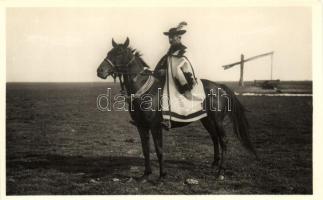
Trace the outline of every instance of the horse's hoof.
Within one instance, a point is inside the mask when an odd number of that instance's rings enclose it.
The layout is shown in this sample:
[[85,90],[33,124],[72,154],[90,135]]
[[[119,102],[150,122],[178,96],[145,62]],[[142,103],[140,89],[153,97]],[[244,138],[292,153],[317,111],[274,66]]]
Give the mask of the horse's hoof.
[[137,182],[144,183],[148,181],[146,180],[150,177],[148,176],[153,172],[145,172],[143,175],[137,178],[135,178]]
[[138,182],[142,184],[142,183],[146,183],[147,181],[147,179],[148,177],[144,178],[141,178]]
[[220,178],[221,178],[221,175],[224,179],[225,169],[224,168],[220,166],[217,171],[217,177]]
[[143,174],[145,175],[139,176],[141,177],[136,178],[137,182],[142,183],[146,183],[149,176],[150,175]]
[[150,171],[146,171],[146,169],[143,176],[146,176],[144,175],[149,176],[151,173],[152,175],[152,173],[151,169]]
[[167,173],[165,172],[161,173],[160,174],[159,179],[164,179],[166,177]]
[[212,168],[218,167],[219,165],[219,161],[213,161],[211,165]]

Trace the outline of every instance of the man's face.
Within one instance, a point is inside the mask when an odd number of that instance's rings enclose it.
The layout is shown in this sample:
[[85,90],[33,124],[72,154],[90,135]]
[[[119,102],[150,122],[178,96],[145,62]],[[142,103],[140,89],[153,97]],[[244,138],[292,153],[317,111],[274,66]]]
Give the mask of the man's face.
[[172,45],[180,44],[181,42],[181,35],[172,35],[174,36],[169,36],[169,43]]

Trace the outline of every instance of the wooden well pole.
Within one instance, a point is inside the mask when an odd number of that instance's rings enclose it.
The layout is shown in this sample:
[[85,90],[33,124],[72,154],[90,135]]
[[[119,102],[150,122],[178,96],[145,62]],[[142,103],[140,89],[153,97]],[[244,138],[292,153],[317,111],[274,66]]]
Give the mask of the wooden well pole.
[[244,55],[242,54],[241,53],[241,57],[240,61],[233,63],[221,66],[225,69],[223,70],[225,70],[229,69],[237,65],[240,65],[240,75],[239,86],[244,86],[243,78],[244,68],[244,63],[260,58],[266,56],[270,55],[271,57],[271,81],[273,77],[273,55],[274,51],[258,55],[245,59]]
[[273,52],[271,55],[271,80],[273,80]]
[[244,85],[243,80],[244,66],[244,56],[245,55],[241,54],[240,69],[240,76],[239,85],[243,87]]

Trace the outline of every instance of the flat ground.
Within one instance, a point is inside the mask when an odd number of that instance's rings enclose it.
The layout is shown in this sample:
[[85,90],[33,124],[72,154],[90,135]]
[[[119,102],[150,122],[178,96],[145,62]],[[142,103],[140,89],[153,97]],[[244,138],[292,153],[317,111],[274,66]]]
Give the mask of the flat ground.
[[[257,161],[243,149],[233,134],[231,124],[227,123],[226,127],[228,138],[228,150],[225,156],[225,173],[224,180],[217,179],[215,172],[210,166],[213,158],[213,147],[210,137],[198,121],[186,127],[164,132],[165,157],[167,176],[163,181],[158,181],[158,164],[153,146],[151,144],[152,166],[154,171],[152,176],[146,183],[138,183],[135,178],[140,176],[143,171],[143,160],[139,135],[134,127],[127,122],[131,119],[127,112],[99,112],[96,107],[96,99],[99,94],[106,92],[106,88],[114,85],[101,84],[7,84],[7,118],[6,127],[7,195],[50,194],[312,194],[312,97],[263,97],[243,96],[239,97],[242,103],[249,111],[247,117],[251,126],[250,132],[251,138],[262,160]],[[199,183],[195,185],[189,185],[184,182],[189,178],[197,179]],[[114,93],[119,91],[114,87]]]

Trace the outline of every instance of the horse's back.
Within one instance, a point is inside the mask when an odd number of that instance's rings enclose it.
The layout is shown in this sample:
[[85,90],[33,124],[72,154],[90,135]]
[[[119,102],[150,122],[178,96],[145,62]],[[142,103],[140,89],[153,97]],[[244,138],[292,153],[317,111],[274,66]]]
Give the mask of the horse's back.
[[233,94],[232,90],[226,85],[221,83],[216,82],[208,80],[209,79],[201,79],[206,95],[210,94],[210,92],[216,93],[219,92],[221,93],[221,90],[226,92],[227,93]]

